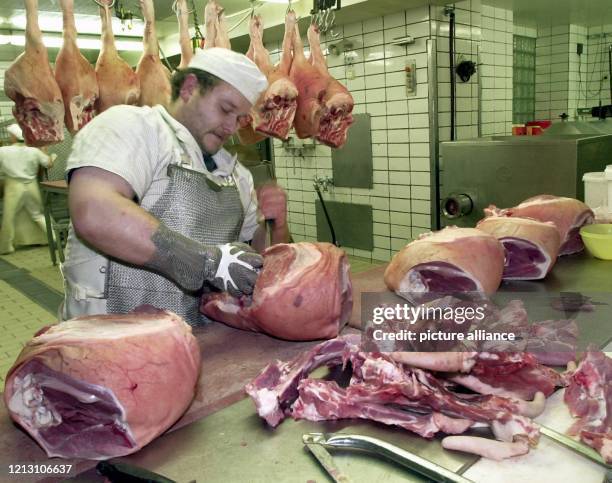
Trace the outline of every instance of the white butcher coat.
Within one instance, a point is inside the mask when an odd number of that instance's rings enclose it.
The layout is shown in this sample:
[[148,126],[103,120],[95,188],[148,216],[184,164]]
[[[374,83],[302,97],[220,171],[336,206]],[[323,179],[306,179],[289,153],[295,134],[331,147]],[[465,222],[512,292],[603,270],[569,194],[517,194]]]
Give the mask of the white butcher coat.
[[0,147],[0,170],[6,177],[5,181],[2,223],[0,230],[0,254],[10,253],[14,251],[13,241],[15,237],[15,219],[20,210],[24,208],[35,223],[46,233],[46,225],[42,209],[42,201],[37,179],[37,175],[40,167],[48,167],[51,161],[50,157],[38,149],[26,146],[21,142],[8,146]]

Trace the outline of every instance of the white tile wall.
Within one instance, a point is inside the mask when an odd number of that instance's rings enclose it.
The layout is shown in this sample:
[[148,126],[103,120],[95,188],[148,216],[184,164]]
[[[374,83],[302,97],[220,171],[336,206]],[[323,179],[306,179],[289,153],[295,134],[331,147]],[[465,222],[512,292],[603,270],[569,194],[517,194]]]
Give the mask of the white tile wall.
[[[602,106],[612,102],[610,98],[610,85],[608,79],[603,80],[608,74],[608,47],[612,42],[612,25],[602,25],[604,26],[592,27],[588,29],[584,52],[580,64],[581,64],[580,75],[578,79],[578,87],[579,94],[577,95],[579,107],[592,107],[598,105],[601,99]],[[577,72],[578,68],[573,69]]]
[[[373,159],[373,189],[332,188],[330,192],[324,194],[325,199],[355,203],[370,204],[373,209],[374,248],[372,252],[348,248],[346,252],[377,260],[389,260],[394,253],[419,234],[430,229],[429,114],[428,104],[426,40],[430,37],[430,7],[424,6],[361,22],[345,25],[334,30],[361,47],[356,50],[357,58],[352,68],[355,74],[355,79],[347,79],[346,73],[348,66],[344,56],[327,55],[328,66],[333,66],[332,74],[350,90],[355,100],[355,112],[370,113]],[[288,191],[290,228],[295,240],[316,240],[315,197],[312,182],[314,176],[332,176],[330,148],[318,144],[315,150],[303,150],[303,158],[284,148],[280,141],[274,141],[273,145],[279,183]],[[404,69],[408,60],[417,61],[417,96],[406,97]],[[390,45],[389,41],[408,34],[415,38],[415,43],[407,46]],[[278,55],[278,45],[268,45],[269,50]],[[324,37],[322,44],[324,51],[328,42]]]

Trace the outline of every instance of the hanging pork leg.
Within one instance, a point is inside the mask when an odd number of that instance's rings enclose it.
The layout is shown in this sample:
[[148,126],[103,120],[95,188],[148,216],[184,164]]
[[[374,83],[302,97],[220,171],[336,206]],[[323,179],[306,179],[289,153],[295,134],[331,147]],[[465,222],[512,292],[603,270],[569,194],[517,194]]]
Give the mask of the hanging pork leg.
[[95,103],[99,95],[99,89],[95,70],[89,62],[80,52],[77,45],[77,32],[74,17],[74,0],[59,0],[63,15],[63,44],[57,56],[55,64],[55,78],[61,91],[64,103],[65,113],[65,125],[71,133],[77,132],[95,116]]
[[126,104],[133,105],[137,104],[140,97],[140,80],[128,63],[120,57],[116,49],[112,27],[112,18],[109,6],[105,5],[100,11],[101,19],[102,44],[95,68],[99,91],[99,96],[95,109],[100,113],[115,105]]
[[63,140],[64,105],[60,89],[54,77],[48,58],[47,50],[43,43],[41,31],[38,24],[38,0],[25,0],[26,14],[26,33],[25,52],[20,55],[5,72],[4,89],[7,96],[15,102],[13,113],[22,130],[26,144],[33,146],[42,146],[58,142]]

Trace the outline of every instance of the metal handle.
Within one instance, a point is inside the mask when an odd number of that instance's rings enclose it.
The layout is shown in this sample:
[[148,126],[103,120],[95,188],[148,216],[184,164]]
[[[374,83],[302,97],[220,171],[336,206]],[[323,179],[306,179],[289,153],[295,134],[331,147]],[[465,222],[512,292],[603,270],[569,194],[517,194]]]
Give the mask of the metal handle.
[[393,461],[433,480],[442,483],[470,483],[471,481],[426,459],[404,450],[396,446],[381,440],[367,436],[346,434],[336,434],[308,433],[303,436],[304,442],[308,444],[318,444],[328,449],[343,449],[368,452],[384,457]]

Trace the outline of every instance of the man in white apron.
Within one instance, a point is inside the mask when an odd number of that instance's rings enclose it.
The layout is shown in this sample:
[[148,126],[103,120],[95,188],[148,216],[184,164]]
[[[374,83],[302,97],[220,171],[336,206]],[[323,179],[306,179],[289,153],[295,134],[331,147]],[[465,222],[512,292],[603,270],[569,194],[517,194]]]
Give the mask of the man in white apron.
[[12,145],[0,147],[0,173],[5,174],[4,199],[3,205],[2,224],[0,231],[0,254],[8,254],[15,251],[13,242],[15,238],[16,220],[18,213],[24,208],[34,223],[46,234],[46,225],[43,213],[42,200],[37,178],[40,167],[50,168],[53,160],[38,148],[29,147],[24,144],[22,132],[18,124],[12,124],[7,129],[11,137]]
[[[67,167],[72,225],[69,234],[66,263],[62,266],[65,283],[64,319],[86,314],[124,313],[144,304],[175,311],[193,325],[203,320],[198,310],[201,290],[211,287],[238,295],[251,293],[263,258],[243,241],[261,239],[266,228],[257,222],[257,202],[250,173],[221,147],[237,128],[239,118],[247,114],[267,85],[266,78],[246,56],[225,49],[213,48],[197,52],[187,68],[174,74],[172,100],[167,110],[160,105],[153,107],[115,106],[96,117],[76,137]],[[289,237],[286,222],[286,197],[279,187],[260,199],[260,210],[266,218],[275,220],[274,243],[287,242]]]

